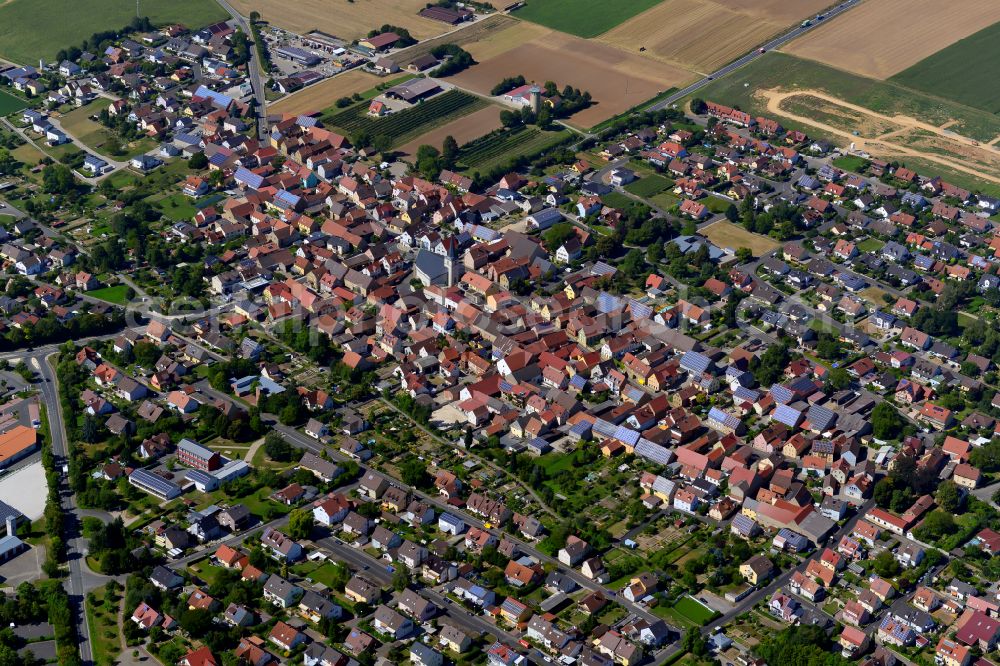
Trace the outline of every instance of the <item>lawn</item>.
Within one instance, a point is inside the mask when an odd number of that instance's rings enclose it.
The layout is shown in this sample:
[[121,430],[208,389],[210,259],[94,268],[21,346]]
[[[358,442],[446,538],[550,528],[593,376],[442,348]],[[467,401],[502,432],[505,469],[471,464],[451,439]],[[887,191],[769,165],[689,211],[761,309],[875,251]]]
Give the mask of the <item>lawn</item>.
[[[696,94],[701,98],[739,107],[753,114],[772,115],[767,111],[766,103],[755,94],[759,89],[819,89],[850,103],[856,104],[886,115],[908,115],[938,126],[952,120],[958,121],[949,128],[958,133],[980,141],[990,141],[1000,133],[1000,118],[993,114],[937,95],[931,95],[900,84],[892,80],[880,81],[856,75],[812,61],[777,52],[770,52],[740,69],[711,83]],[[815,128],[788,121],[783,125],[792,129],[800,129],[811,135],[816,133]]]
[[606,205],[614,208],[625,209],[636,203],[633,199],[619,192],[613,191],[601,196],[602,202]]
[[[118,607],[105,607],[106,588],[100,587],[88,594],[85,605],[85,609],[90,632],[91,644],[94,664],[98,666],[111,666],[120,652],[120,634],[118,622]],[[90,601],[93,594],[94,604]]]
[[734,251],[742,247],[747,247],[758,257],[778,247],[778,242],[766,236],[750,232],[739,226],[727,221],[719,221],[702,228],[699,233],[709,239],[712,243],[721,248],[728,248]]
[[145,137],[126,145],[122,145],[114,150],[109,150],[112,142],[117,143],[114,133],[109,129],[90,117],[98,114],[112,102],[105,98],[99,98],[93,102],[85,106],[73,110],[63,116],[60,120],[64,130],[70,135],[90,149],[102,155],[119,159],[126,159],[152,150],[156,145],[153,139]]
[[625,186],[626,190],[635,195],[645,198],[650,198],[667,190],[673,185],[672,181],[660,175],[651,175],[635,181]]
[[0,116],[6,116],[19,111],[31,105],[21,98],[0,90]]
[[716,617],[718,613],[707,607],[695,599],[689,596],[684,596],[676,602],[673,608],[682,615],[700,626],[704,626]]
[[[0,55],[23,64],[36,65],[40,57],[52,62],[60,48],[78,45],[96,32],[126,27],[136,14],[136,3],[120,0],[8,0],[0,4]],[[230,17],[215,0],[140,0],[140,13],[158,25],[181,23],[191,28],[198,28]]]
[[857,173],[861,173],[869,164],[868,160],[857,156],[849,155],[846,155],[835,158],[832,162],[835,167],[843,170]]
[[909,87],[993,113],[1000,112],[1000,23],[996,23],[952,44],[891,77],[892,81]]
[[868,238],[858,243],[857,247],[859,251],[866,252],[874,252],[879,250],[883,247],[884,243],[880,240],[876,238]]
[[543,469],[550,475],[569,470],[573,465],[573,456],[569,454],[565,454],[550,452],[536,458],[536,464]]
[[176,193],[159,201],[156,206],[165,216],[177,221],[188,220],[194,217],[198,210],[191,198],[181,193]]
[[514,16],[564,32],[587,38],[595,37],[658,4],[662,0],[619,0],[615,3],[604,0],[528,0],[524,6],[515,12]]
[[130,288],[126,285],[117,285],[106,287],[88,292],[89,296],[120,305],[124,305],[127,301],[127,294]]

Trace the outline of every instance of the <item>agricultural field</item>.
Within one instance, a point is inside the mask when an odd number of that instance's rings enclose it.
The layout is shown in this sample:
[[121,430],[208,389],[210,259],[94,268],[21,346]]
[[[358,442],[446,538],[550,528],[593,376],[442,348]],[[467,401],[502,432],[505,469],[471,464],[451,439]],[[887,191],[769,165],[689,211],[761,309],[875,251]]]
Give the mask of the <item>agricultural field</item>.
[[291,114],[298,115],[315,113],[332,106],[340,98],[364,92],[378,85],[383,80],[374,74],[358,69],[353,69],[320,82],[289,95],[274,103],[268,105],[268,112],[275,114]]
[[543,131],[535,127],[521,127],[514,130],[486,135],[461,147],[459,159],[460,164],[470,169],[485,171],[505,161],[524,155],[536,154],[544,149],[561,141],[568,135],[568,131]]
[[986,28],[954,43],[893,76],[891,81],[932,94],[944,97],[993,113],[1000,113],[1000,21]]
[[414,156],[421,145],[430,145],[436,148],[440,149],[446,137],[451,135],[460,146],[489,133],[501,127],[500,118],[500,110],[494,106],[487,107],[438,127],[400,147],[397,151],[406,156]]
[[353,40],[367,36],[368,32],[385,24],[400,26],[409,30],[412,36],[420,40],[439,35],[451,29],[447,24],[418,16],[418,12],[427,6],[426,0],[360,0],[332,2],[328,0],[296,0],[292,3],[285,0],[230,0],[233,7],[246,17],[252,11],[259,12],[263,20],[282,28],[301,34],[314,30],[319,30],[346,40]]
[[[737,106],[754,114],[767,114],[768,97],[760,94],[761,90],[820,91],[829,96],[888,117],[903,116],[936,126],[949,123],[948,131],[985,143],[1000,135],[1000,119],[996,115],[887,81],[881,81],[860,76],[816,62],[773,51],[730,75],[715,81],[699,91],[698,97]],[[816,128],[789,122],[785,126],[810,132]]]
[[604,0],[527,0],[524,6],[514,12],[517,17],[567,33],[586,38],[596,37],[617,25],[657,5],[662,0],[628,0],[628,2],[608,2]]
[[[19,63],[36,65],[40,57],[51,61],[61,48],[79,44],[96,32],[124,27],[135,17],[135,3],[118,0],[4,0],[0,5],[0,56]],[[215,0],[139,0],[141,14],[148,17],[153,24],[181,23],[191,28],[198,28],[230,17]]]
[[511,47],[505,44],[519,45],[548,30],[542,26],[518,20],[506,14],[496,14],[473,23],[469,24],[454,32],[424,41],[393,53],[392,58],[402,67],[423,55],[430,53],[435,47],[445,44],[455,44],[466,49],[479,61],[497,54],[479,47],[484,45],[483,41],[488,37],[489,48],[505,50]]
[[[1000,22],[1000,4],[992,0],[957,0],[950,2],[935,0],[867,0],[786,46],[783,50],[794,55],[818,61],[853,73],[878,79],[886,79],[906,69],[957,41],[969,36],[985,26]],[[986,60],[987,54],[978,53],[955,72],[956,77],[967,74],[973,61]]]
[[749,248],[755,256],[761,256],[777,248],[780,244],[772,238],[750,232],[739,226],[727,221],[719,221],[706,226],[699,230],[699,234],[707,238],[715,245],[723,249],[727,248],[734,251],[741,247]]
[[384,135],[392,139],[394,146],[419,136],[432,128],[484,108],[487,103],[472,95],[456,90],[451,90],[421,103],[409,109],[381,118],[374,118],[367,115],[368,104],[363,102],[331,115],[323,114],[322,119],[327,127],[339,129],[350,135],[365,131],[370,132],[374,136]]
[[669,65],[651,66],[647,59],[595,41],[587,41],[564,33],[546,31],[527,41],[520,41],[508,32],[511,28],[488,36],[469,51],[480,63],[448,79],[458,85],[484,95],[489,95],[493,87],[505,77],[523,75],[527,80],[556,82],[560,88],[568,84],[591,93],[595,104],[573,116],[570,121],[582,127],[590,127],[646,101],[673,86],[683,85],[694,77],[690,72]]
[[701,72],[710,72],[737,58],[791,26],[829,6],[831,0],[800,0],[794,3],[781,0],[748,0],[738,3],[723,2],[719,0],[665,0],[659,4],[604,33],[599,40],[623,49],[636,52],[657,60]]
[[0,90],[0,117],[9,115],[20,111],[30,106],[26,101],[16,96]]

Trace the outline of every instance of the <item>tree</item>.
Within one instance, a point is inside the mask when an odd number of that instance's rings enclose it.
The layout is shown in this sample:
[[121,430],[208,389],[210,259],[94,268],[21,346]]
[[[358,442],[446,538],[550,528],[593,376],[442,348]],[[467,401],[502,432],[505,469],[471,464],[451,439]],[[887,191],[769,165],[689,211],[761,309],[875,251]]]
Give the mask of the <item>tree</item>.
[[879,439],[883,440],[894,439],[899,437],[903,425],[902,419],[897,411],[891,404],[886,401],[882,401],[872,410],[871,420],[874,436]]
[[428,478],[426,463],[415,456],[410,456],[400,465],[401,478],[405,484],[415,487],[422,487],[427,484]]
[[739,210],[734,204],[730,203],[725,212],[725,216],[730,222],[735,223],[739,221]]
[[947,480],[940,484],[934,498],[940,508],[949,513],[957,513],[962,507],[964,496],[962,491],[954,481]]
[[873,570],[880,576],[884,578],[891,578],[897,576],[900,570],[899,564],[896,560],[891,551],[887,550],[883,550],[873,561]]
[[46,193],[57,194],[67,194],[75,189],[76,182],[71,170],[68,166],[61,164],[49,164],[43,168],[42,174],[43,180],[43,188]]
[[372,140],[372,148],[382,155],[388,154],[392,146],[392,137],[384,134],[376,134]]
[[956,526],[953,515],[940,507],[929,513],[921,524],[914,531],[915,535],[918,539],[930,541],[936,541],[955,532]]
[[396,568],[392,576],[392,585],[395,591],[400,592],[408,587],[410,580],[410,573],[408,568],[404,565],[400,563],[396,563]]
[[703,99],[699,97],[691,99],[691,111],[696,114],[700,115],[705,113],[707,109],[707,105]]
[[839,391],[848,388],[852,382],[852,378],[846,369],[842,367],[837,367],[830,370],[827,379],[827,386],[834,391]]
[[684,633],[682,644],[685,651],[699,657],[704,657],[708,655],[709,651],[707,641],[699,630],[690,628]]
[[741,247],[736,250],[735,255],[738,263],[742,264],[750,262],[753,258],[753,254],[751,249],[746,247]]
[[454,167],[459,155],[459,146],[456,139],[452,135],[448,135],[444,140],[442,147],[442,156],[445,166],[450,169]]
[[297,540],[309,538],[313,525],[313,515],[311,511],[307,509],[299,509],[292,512],[289,518],[288,532],[288,536]]
[[200,170],[206,168],[208,165],[208,159],[202,151],[193,155],[188,161],[188,166],[194,170]]
[[565,241],[571,238],[575,235],[574,226],[568,222],[561,222],[553,225],[542,234],[546,247],[553,251],[557,250]]
[[266,455],[272,460],[279,462],[288,462],[292,460],[294,452],[293,447],[285,440],[283,436],[276,432],[270,432],[265,438],[264,446]]

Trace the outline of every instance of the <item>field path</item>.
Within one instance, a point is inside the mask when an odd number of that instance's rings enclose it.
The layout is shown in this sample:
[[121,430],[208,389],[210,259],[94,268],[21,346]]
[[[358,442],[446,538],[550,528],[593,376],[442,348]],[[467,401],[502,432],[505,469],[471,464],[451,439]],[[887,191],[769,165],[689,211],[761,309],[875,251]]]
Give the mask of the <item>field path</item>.
[[771,89],[757,91],[767,101],[767,108],[770,113],[788,118],[820,129],[827,133],[842,137],[855,144],[856,149],[886,156],[908,156],[927,160],[996,183],[1000,183],[1000,176],[971,167],[967,163],[951,159],[932,153],[921,151],[885,140],[891,135],[902,130],[897,130],[872,139],[864,138],[814,119],[796,114],[782,108],[781,103],[787,99],[802,95],[814,96],[833,104],[876,118],[902,125],[906,129],[911,129],[927,131],[949,141],[972,147],[980,147],[979,143],[973,140],[905,115],[888,116],[839,99],[817,90],[808,89],[785,91]]

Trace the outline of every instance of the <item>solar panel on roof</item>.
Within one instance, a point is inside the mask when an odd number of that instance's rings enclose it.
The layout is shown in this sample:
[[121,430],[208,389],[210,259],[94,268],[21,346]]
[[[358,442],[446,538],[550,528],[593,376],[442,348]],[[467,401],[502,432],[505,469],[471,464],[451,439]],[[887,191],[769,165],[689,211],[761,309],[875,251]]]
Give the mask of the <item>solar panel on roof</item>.
[[601,292],[596,301],[595,306],[599,312],[608,313],[621,309],[621,299],[605,292]]
[[794,393],[784,386],[776,384],[771,386],[770,393],[776,402],[783,404],[790,403],[794,398]]
[[635,454],[658,464],[665,465],[670,463],[672,456],[672,452],[667,448],[645,439],[640,439],[635,447]]
[[773,419],[788,426],[793,427],[797,426],[802,415],[800,411],[793,408],[787,405],[780,405],[776,408]]
[[637,432],[625,426],[619,426],[614,432],[613,437],[626,444],[633,445],[638,441],[640,434]]
[[598,419],[593,426],[593,431],[600,436],[609,437],[613,436],[618,426],[602,419]]
[[836,418],[836,413],[825,407],[818,405],[812,405],[807,412],[807,418],[816,430],[823,430],[830,426]]
[[612,275],[618,271],[615,268],[602,261],[598,261],[591,269],[591,274],[600,276],[607,275]]
[[653,312],[652,308],[645,304],[639,302],[633,299],[629,299],[629,307],[634,318],[645,319],[652,317]]
[[134,482],[152,490],[157,493],[166,496],[180,493],[180,488],[175,484],[157,475],[142,469],[135,469],[129,477]]

